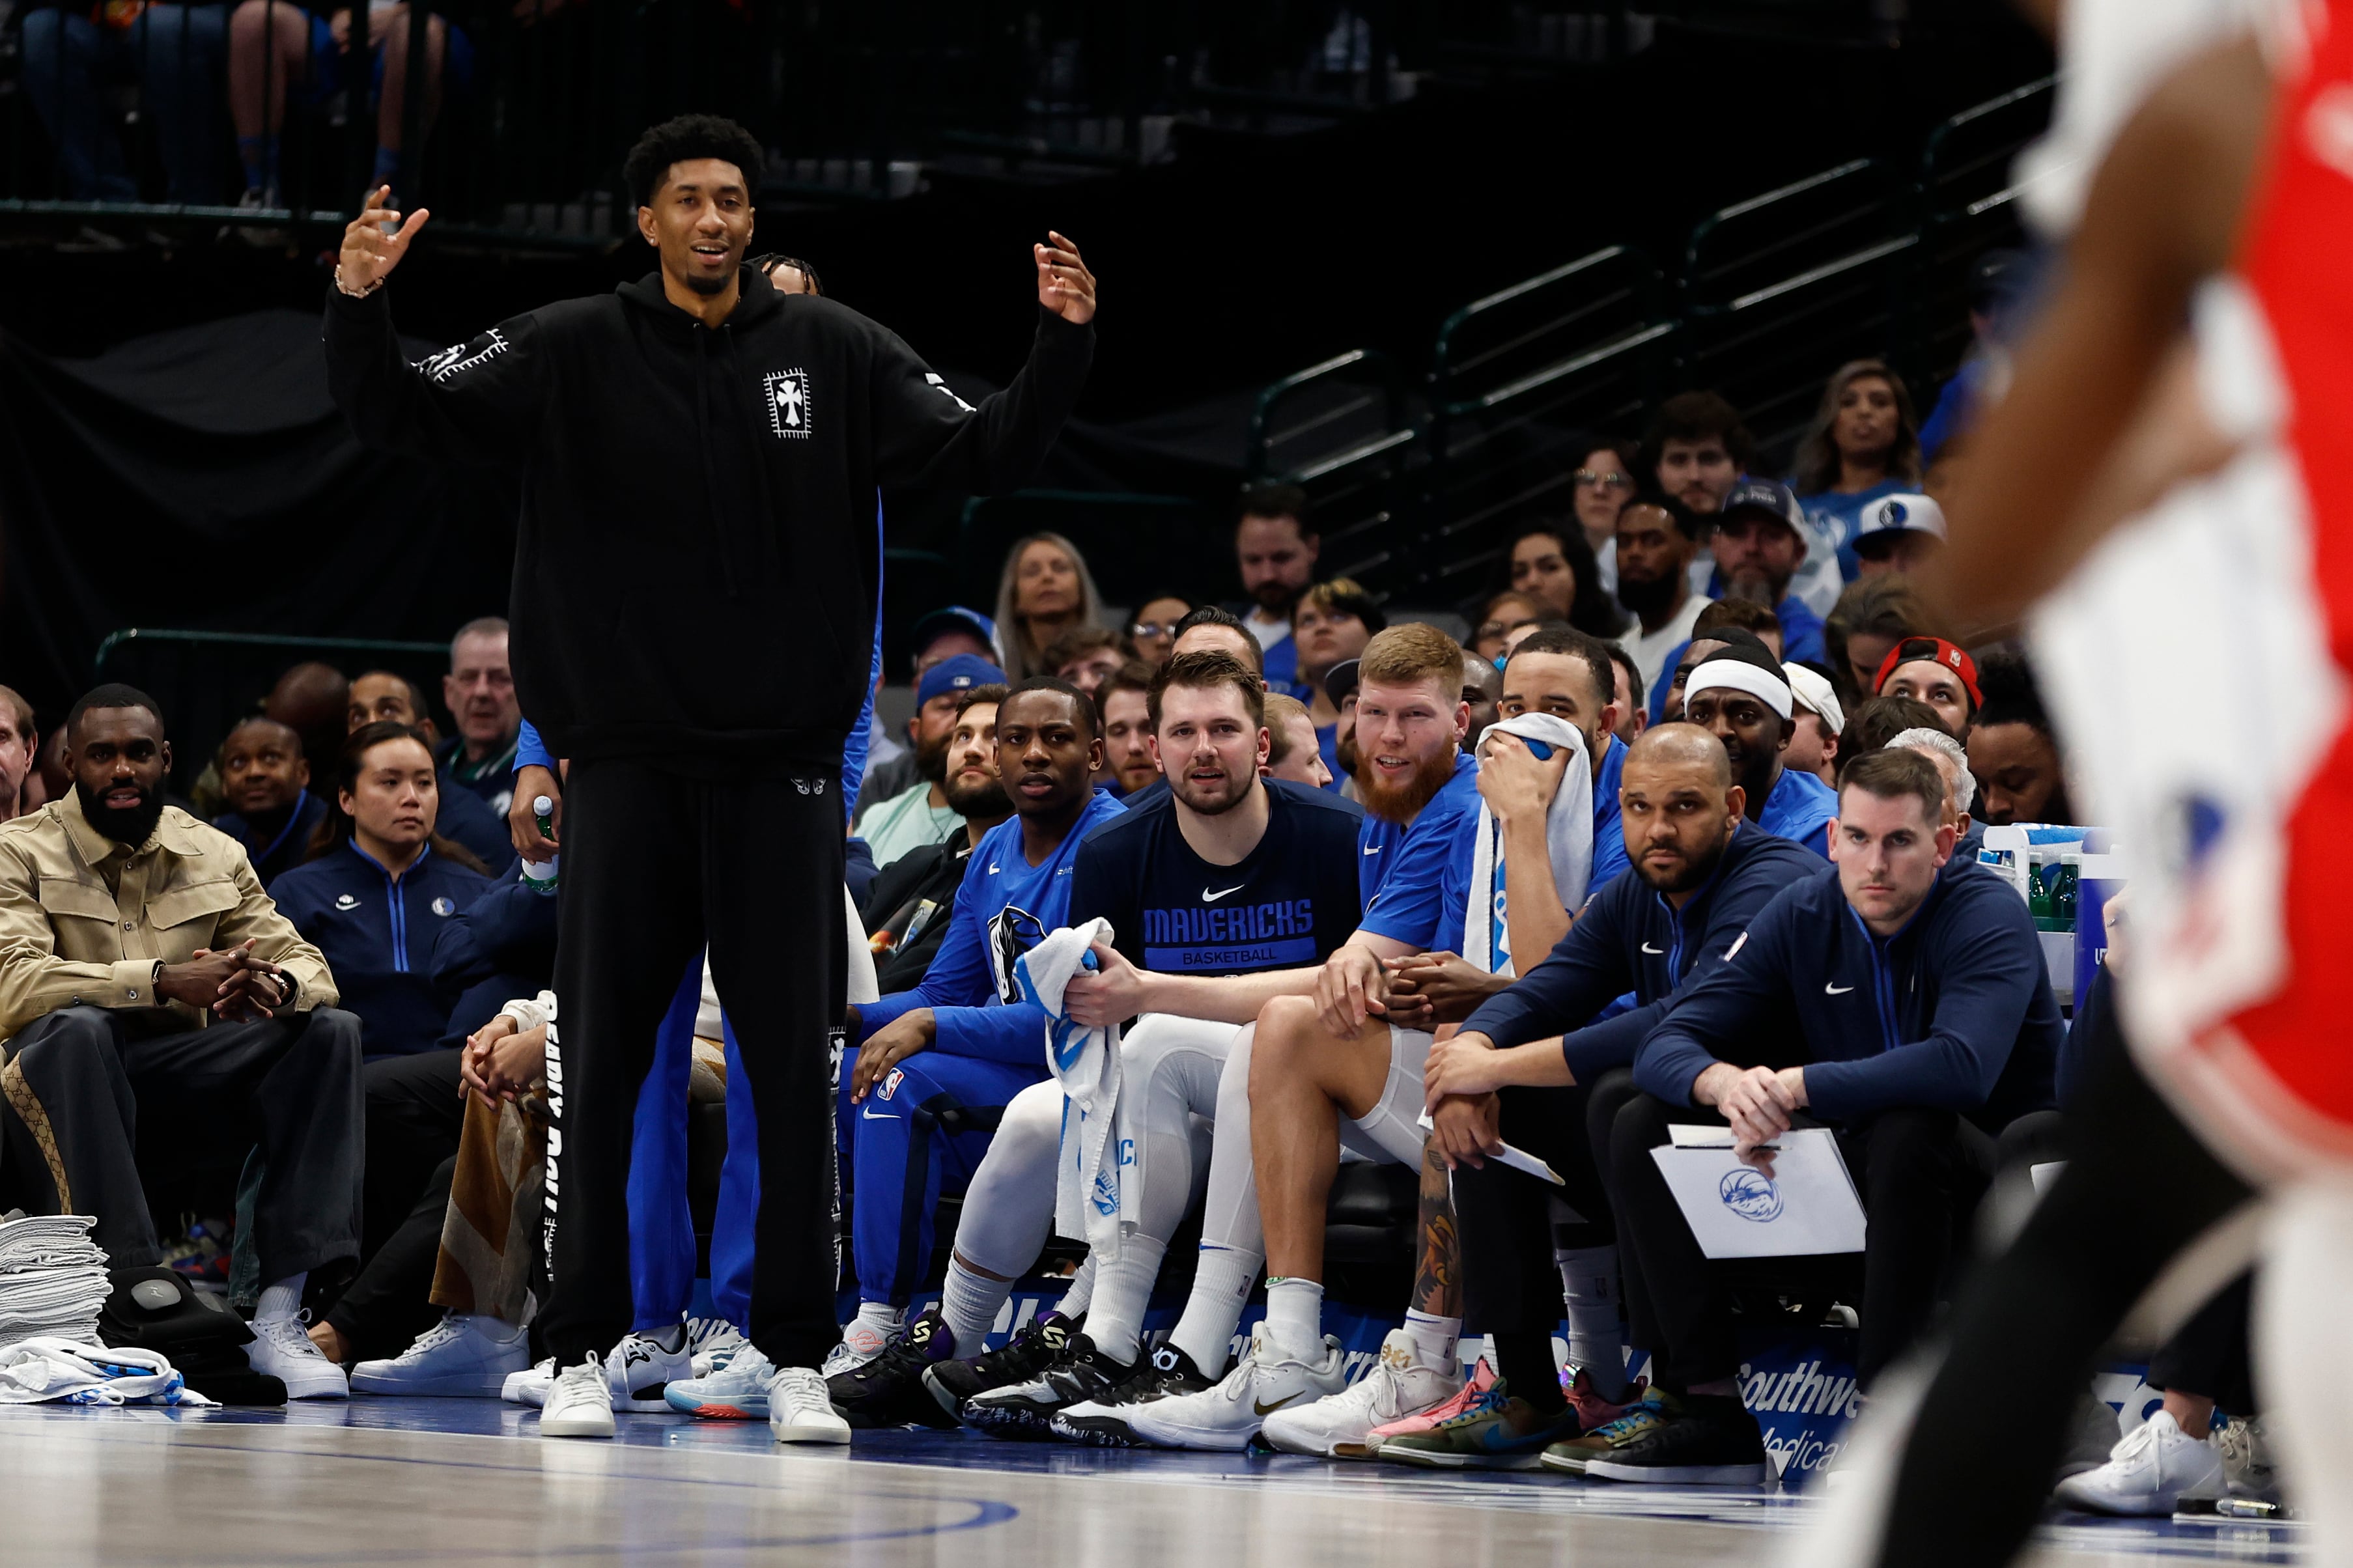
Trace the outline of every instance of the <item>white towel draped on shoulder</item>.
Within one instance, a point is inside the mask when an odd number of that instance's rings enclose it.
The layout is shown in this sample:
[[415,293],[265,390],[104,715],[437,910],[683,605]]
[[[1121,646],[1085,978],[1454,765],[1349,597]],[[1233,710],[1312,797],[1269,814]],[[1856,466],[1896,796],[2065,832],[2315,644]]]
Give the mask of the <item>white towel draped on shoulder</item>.
[[1112,942],[1113,928],[1101,918],[1079,927],[1055,930],[1015,962],[1014,973],[1023,994],[1046,1012],[1045,1052],[1047,1066],[1066,1097],[1056,1181],[1055,1233],[1085,1241],[1097,1257],[1106,1261],[1118,1256],[1122,1222],[1128,1201],[1118,1160],[1116,1135],[1121,1090],[1120,1031],[1116,1026],[1091,1030],[1069,1019],[1062,997],[1068,982],[1084,970],[1089,951],[1095,942]]
[[[1592,769],[1583,733],[1564,720],[1551,714],[1527,713],[1490,725],[1480,736],[1481,742],[1499,731],[1568,751],[1569,760],[1558,789],[1546,811],[1546,847],[1556,891],[1565,909],[1574,911],[1583,904],[1591,869],[1593,821]],[[1500,853],[1501,827],[1482,798],[1465,920],[1464,957],[1484,972],[1505,975],[1514,974],[1505,935],[1504,868]]]

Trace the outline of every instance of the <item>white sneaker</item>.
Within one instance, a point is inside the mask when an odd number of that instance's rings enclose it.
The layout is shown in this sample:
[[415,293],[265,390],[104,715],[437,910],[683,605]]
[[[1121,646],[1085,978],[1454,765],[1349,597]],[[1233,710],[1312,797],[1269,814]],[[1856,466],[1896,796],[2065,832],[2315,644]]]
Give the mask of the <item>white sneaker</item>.
[[903,1324],[879,1326],[860,1321],[854,1321],[843,1330],[843,1339],[827,1356],[819,1371],[828,1379],[855,1370],[880,1356],[890,1345]]
[[552,1382],[540,1419],[540,1430],[543,1436],[611,1438],[615,1434],[614,1398],[604,1361],[592,1355],[573,1365],[564,1367]]
[[527,1329],[511,1327],[494,1317],[452,1312],[425,1332],[399,1357],[360,1362],[350,1377],[353,1392],[387,1395],[497,1397],[510,1375],[523,1371],[529,1363]]
[[725,1363],[692,1378],[668,1384],[663,1395],[669,1408],[702,1418],[745,1420],[765,1419],[770,1415],[766,1385],[776,1370],[765,1355],[746,1341],[729,1346]]
[[348,1398],[349,1386],[343,1369],[327,1358],[311,1340],[301,1321],[291,1316],[255,1320],[250,1325],[256,1340],[246,1348],[249,1367],[254,1373],[279,1378],[285,1384],[288,1399]]
[[2235,1496],[2276,1500],[2279,1495],[2277,1478],[2262,1418],[2232,1416],[2213,1440],[2222,1460],[2222,1474],[2227,1490]]
[[667,1412],[670,1408],[663,1395],[669,1382],[687,1380],[692,1373],[683,1324],[666,1332],[678,1340],[675,1349],[663,1346],[661,1335],[632,1331],[605,1359],[611,1387],[613,1408],[636,1413]]
[[748,1342],[733,1324],[723,1319],[688,1319],[689,1346],[693,1378],[703,1378],[727,1364],[738,1349]]
[[510,1373],[501,1386],[500,1396],[503,1401],[533,1407],[543,1407],[555,1376],[555,1363],[553,1355],[543,1359],[525,1370]]
[[1326,1458],[1363,1458],[1372,1428],[1432,1409],[1459,1394],[1462,1383],[1454,1368],[1439,1369],[1417,1362],[1410,1336],[1401,1328],[1387,1334],[1377,1360],[1364,1377],[1340,1393],[1272,1412],[1264,1417],[1261,1434],[1267,1443],[1281,1451]]
[[765,1389],[772,1436],[776,1443],[849,1444],[851,1430],[846,1419],[833,1407],[824,1378],[818,1372],[802,1366],[773,1369]]
[[1276,1410],[1341,1392],[1345,1385],[1345,1357],[1337,1340],[1325,1336],[1321,1362],[1312,1363],[1282,1355],[1261,1322],[1254,1331],[1247,1352],[1222,1382],[1201,1393],[1156,1400],[1132,1407],[1126,1414],[1127,1429],[1139,1443],[1164,1447],[1240,1450]]
[[2170,1515],[2181,1492],[2214,1482],[2222,1471],[2223,1456],[2211,1443],[2184,1433],[2170,1414],[2161,1410],[2141,1426],[2121,1439],[2112,1450],[2109,1461],[2098,1468],[2062,1479],[2054,1494],[2064,1506],[2098,1513],[2133,1516]]

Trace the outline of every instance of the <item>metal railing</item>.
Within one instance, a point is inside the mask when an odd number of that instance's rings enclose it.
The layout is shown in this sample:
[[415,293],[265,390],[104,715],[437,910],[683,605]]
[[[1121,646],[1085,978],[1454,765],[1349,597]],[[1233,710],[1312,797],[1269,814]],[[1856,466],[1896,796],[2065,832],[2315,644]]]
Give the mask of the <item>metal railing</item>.
[[1322,539],[1322,559],[1328,574],[1363,580],[1382,574],[1390,562],[1392,521],[1410,508],[1423,449],[1407,378],[1392,359],[1376,351],[1355,350],[1308,368],[1262,389],[1253,407],[1249,430],[1250,467],[1254,479],[1281,476],[1307,489]]

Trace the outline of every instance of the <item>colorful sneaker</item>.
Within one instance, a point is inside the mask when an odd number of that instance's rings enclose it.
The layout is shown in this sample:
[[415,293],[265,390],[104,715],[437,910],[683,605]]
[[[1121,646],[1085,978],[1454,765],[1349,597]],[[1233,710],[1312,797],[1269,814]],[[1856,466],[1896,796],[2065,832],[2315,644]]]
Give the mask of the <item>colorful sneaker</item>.
[[1134,1364],[1117,1363],[1103,1355],[1083,1333],[1071,1336],[1064,1356],[1026,1383],[1006,1386],[968,1400],[958,1414],[963,1421],[989,1436],[1018,1440],[1050,1439],[1052,1418],[1065,1409],[1092,1400],[1126,1380],[1135,1370]]
[[1573,1364],[1561,1368],[1560,1384],[1563,1396],[1578,1415],[1581,1426],[1589,1433],[1620,1418],[1642,1397],[1647,1379],[1636,1379],[1630,1385],[1631,1397],[1622,1402],[1613,1402],[1601,1393],[1589,1369]]
[[1542,1452],[1552,1444],[1577,1436],[1581,1431],[1573,1409],[1547,1415],[1523,1400],[1512,1397],[1501,1380],[1470,1408],[1425,1432],[1384,1440],[1378,1455],[1384,1460],[1435,1468],[1520,1469],[1537,1468]]
[[1154,1400],[1189,1395],[1211,1387],[1214,1380],[1203,1374],[1190,1356],[1173,1344],[1164,1344],[1138,1363],[1131,1376],[1095,1398],[1057,1413],[1050,1426],[1053,1436],[1061,1439],[1106,1447],[1141,1447],[1127,1421],[1134,1407]]
[[1471,1378],[1451,1398],[1419,1415],[1408,1415],[1376,1427],[1368,1435],[1359,1453],[1335,1449],[1335,1458],[1377,1458],[1381,1446],[1388,1438],[1422,1433],[1464,1412],[1494,1385],[1498,1376],[1492,1363],[1483,1356],[1475,1363]]
[[350,1387],[356,1393],[385,1395],[498,1397],[508,1376],[524,1370],[529,1363],[527,1329],[512,1327],[491,1316],[451,1312],[426,1331],[399,1357],[361,1362],[353,1370]]
[[1773,1471],[1763,1445],[1761,1427],[1737,1395],[1701,1395],[1686,1394],[1677,1396],[1680,1407],[1670,1419],[1599,1456],[1588,1458],[1586,1477],[1643,1484],[1761,1485],[1773,1479]]
[[673,1410],[705,1419],[759,1420],[768,1417],[766,1385],[776,1371],[766,1356],[746,1340],[728,1348],[726,1362],[707,1373],[665,1385],[664,1401]]
[[1646,1389],[1643,1397],[1626,1406],[1617,1418],[1592,1428],[1581,1436],[1548,1447],[1540,1457],[1543,1468],[1567,1474],[1584,1476],[1588,1460],[1607,1454],[1680,1415],[1680,1405],[1673,1395],[1659,1389]]
[[1052,1312],[1034,1320],[997,1350],[968,1359],[940,1362],[924,1370],[923,1383],[936,1403],[953,1417],[959,1417],[965,1402],[1001,1388],[1031,1380],[1066,1353],[1079,1321]]
[[955,1426],[955,1419],[943,1412],[923,1385],[923,1373],[935,1363],[952,1357],[955,1342],[938,1308],[933,1308],[913,1321],[884,1352],[859,1367],[827,1380],[828,1394],[833,1405],[854,1429],[872,1429],[914,1425],[944,1427]]
[[1461,1392],[1454,1366],[1433,1368],[1416,1360],[1411,1337],[1401,1328],[1387,1334],[1378,1357],[1364,1377],[1345,1389],[1312,1403],[1278,1411],[1266,1417],[1261,1433],[1265,1442],[1278,1450],[1324,1458],[1365,1458],[1371,1433],[1379,1426],[1436,1409],[1455,1400]]
[[1345,1388],[1345,1356],[1337,1340],[1326,1335],[1319,1347],[1320,1358],[1311,1362],[1284,1354],[1261,1322],[1253,1331],[1248,1352],[1223,1381],[1204,1390],[1184,1395],[1161,1398],[1131,1407],[1125,1422],[1132,1439],[1144,1447],[1242,1451],[1271,1415],[1288,1406],[1311,1403]]

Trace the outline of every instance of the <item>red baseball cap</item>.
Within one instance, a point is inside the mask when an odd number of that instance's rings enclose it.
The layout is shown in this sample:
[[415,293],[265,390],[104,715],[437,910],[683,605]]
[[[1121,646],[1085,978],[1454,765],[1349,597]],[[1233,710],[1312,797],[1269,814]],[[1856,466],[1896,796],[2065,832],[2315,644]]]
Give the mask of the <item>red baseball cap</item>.
[[1983,706],[1975,662],[1967,651],[1947,639],[1930,637],[1915,637],[1901,639],[1891,650],[1879,668],[1873,683],[1873,694],[1880,693],[1897,667],[1911,662],[1935,662],[1957,672],[1971,700],[1972,709]]

